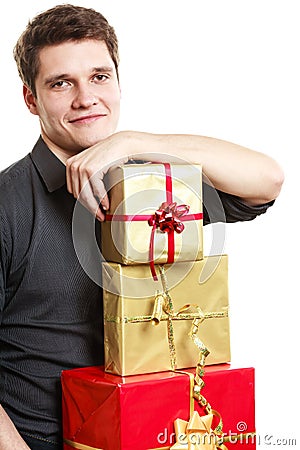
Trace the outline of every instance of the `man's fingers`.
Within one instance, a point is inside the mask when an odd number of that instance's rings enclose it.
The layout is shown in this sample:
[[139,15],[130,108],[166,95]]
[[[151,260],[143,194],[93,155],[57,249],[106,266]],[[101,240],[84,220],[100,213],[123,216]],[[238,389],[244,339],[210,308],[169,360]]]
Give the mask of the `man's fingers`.
[[93,177],[90,178],[88,182],[89,182],[90,186],[95,198],[96,198],[101,205],[102,209],[105,211],[109,209],[109,201],[107,193],[101,176],[96,173]]
[[72,157],[73,158],[69,158],[66,162],[66,172],[67,188],[70,193],[76,198],[78,198],[82,189],[82,188],[87,180],[83,181],[82,179],[82,175],[80,172],[80,168],[79,163],[77,163],[75,159]]
[[79,161],[77,161],[75,157],[69,159],[66,164],[66,169],[67,187],[68,191],[84,205],[93,214],[100,220],[104,220],[105,216],[103,212],[109,209],[109,201],[103,181],[103,171],[89,171],[81,166]]
[[[101,171],[97,171],[99,172],[94,173],[94,175],[89,178],[88,178],[83,187],[82,192],[84,192],[86,188],[87,189],[88,195],[88,201],[90,201],[90,197],[92,194],[94,198],[101,207],[103,211],[107,211],[109,208],[109,201],[108,197],[103,181],[103,175]],[[83,176],[81,180],[82,182],[83,180]]]
[[[81,191],[78,197],[78,199],[93,215],[95,217],[100,221],[104,221],[105,219],[105,214],[102,210],[109,209],[106,205],[108,201],[109,200],[105,200],[105,205],[102,204],[103,200],[96,195],[96,197],[94,193],[91,186],[90,179],[85,185]],[[107,197],[106,191],[105,193],[105,197]],[[102,207],[102,209],[100,206],[100,202]]]

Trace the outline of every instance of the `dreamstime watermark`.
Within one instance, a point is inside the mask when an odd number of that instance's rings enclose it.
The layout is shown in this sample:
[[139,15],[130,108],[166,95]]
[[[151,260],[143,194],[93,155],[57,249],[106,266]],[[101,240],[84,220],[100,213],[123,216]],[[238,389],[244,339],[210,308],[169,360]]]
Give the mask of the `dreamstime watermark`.
[[249,433],[229,432],[224,434],[222,439],[216,435],[212,432],[198,433],[197,432],[189,433],[188,438],[185,433],[179,433],[176,440],[176,434],[173,432],[168,434],[168,430],[166,427],[163,432],[160,432],[157,436],[157,441],[159,445],[170,445],[175,443],[175,441],[180,444],[187,444],[188,442],[194,445],[216,445],[224,442],[233,443],[253,444],[258,441],[256,439],[255,433]]
[[189,442],[194,445],[215,445],[224,443],[237,444],[243,444],[247,445],[254,444],[258,446],[292,446],[296,447],[297,443],[297,439],[293,437],[289,437],[277,436],[271,433],[256,433],[247,431],[247,424],[243,421],[237,422],[236,431],[234,432],[230,430],[223,435],[222,440],[212,432],[199,433],[195,432],[191,433],[187,436],[185,433],[181,433],[176,437],[175,431],[170,433],[167,428],[166,428],[157,435],[157,443],[160,445],[171,445],[176,442],[183,445]]

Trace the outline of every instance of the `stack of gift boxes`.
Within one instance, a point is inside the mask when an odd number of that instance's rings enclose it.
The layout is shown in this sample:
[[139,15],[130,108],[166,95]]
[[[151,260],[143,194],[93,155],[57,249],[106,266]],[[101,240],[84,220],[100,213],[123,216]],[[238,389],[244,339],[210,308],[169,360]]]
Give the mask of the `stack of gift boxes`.
[[233,368],[230,364],[230,336],[228,312],[228,255],[203,256],[203,241],[202,177],[200,165],[158,164],[128,164],[110,170],[106,182],[110,197],[110,209],[102,226],[102,253],[105,261],[102,265],[104,324],[105,366],[73,369],[62,372],[64,449],[107,450],[186,449],[255,448],[254,433],[254,368]]

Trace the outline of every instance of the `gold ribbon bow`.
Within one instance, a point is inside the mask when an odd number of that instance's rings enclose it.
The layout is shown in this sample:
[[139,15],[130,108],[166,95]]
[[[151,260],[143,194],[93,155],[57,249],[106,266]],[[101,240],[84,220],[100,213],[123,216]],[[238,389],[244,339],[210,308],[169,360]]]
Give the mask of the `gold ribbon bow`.
[[211,428],[213,418],[213,414],[208,414],[201,417],[197,411],[194,411],[189,421],[187,421],[180,419],[176,419],[174,423],[176,438],[176,443],[172,446],[170,450],[215,450],[217,447],[217,438]]

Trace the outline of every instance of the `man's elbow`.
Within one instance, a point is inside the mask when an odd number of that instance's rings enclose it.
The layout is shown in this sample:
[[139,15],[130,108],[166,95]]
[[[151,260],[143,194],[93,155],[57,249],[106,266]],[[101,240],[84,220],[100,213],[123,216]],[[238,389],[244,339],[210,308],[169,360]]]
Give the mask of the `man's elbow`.
[[271,201],[276,199],[279,195],[281,191],[284,180],[284,173],[282,169],[275,161],[271,168],[267,172],[263,180],[262,188],[262,194],[261,203],[267,203]]
[[284,183],[284,173],[282,168],[277,164],[276,164],[270,174],[270,190],[269,201],[276,199],[279,195],[281,191],[283,183]]
[[260,205],[268,203],[274,200],[279,196],[284,180],[284,173],[281,167],[274,161],[274,162],[270,168],[270,164],[263,173],[263,170],[259,175],[258,183],[256,187],[256,192],[244,199],[244,201],[250,205]]

